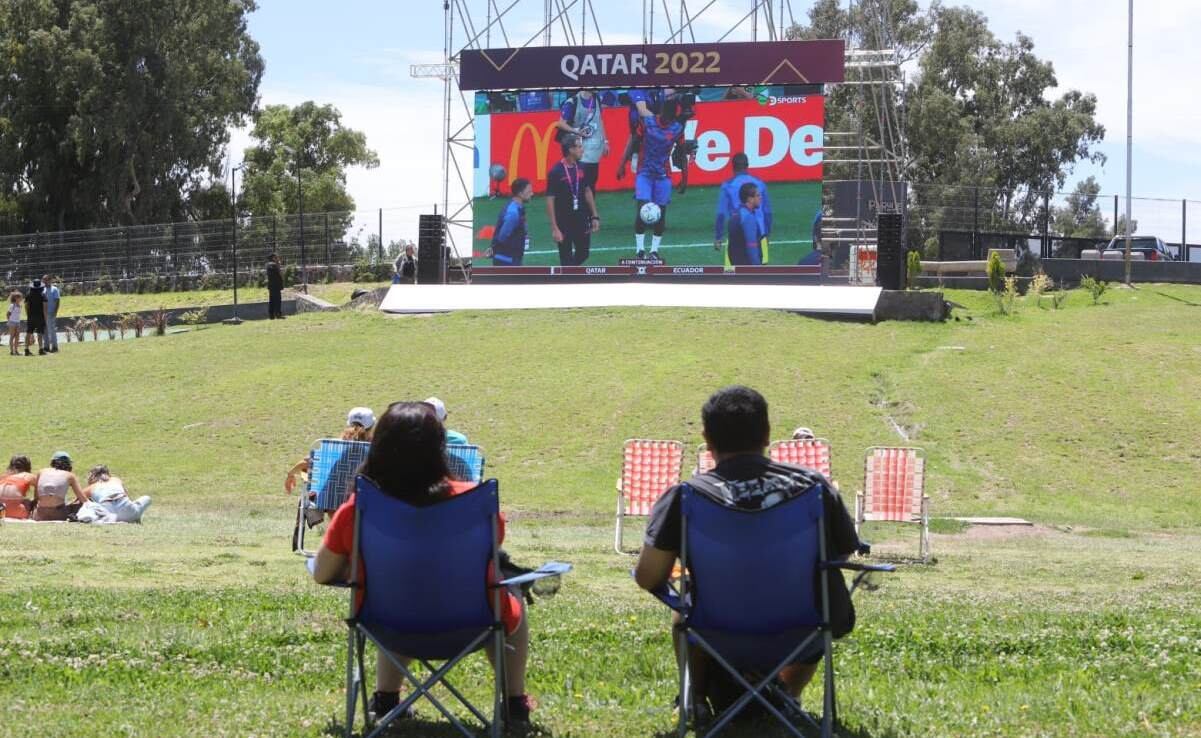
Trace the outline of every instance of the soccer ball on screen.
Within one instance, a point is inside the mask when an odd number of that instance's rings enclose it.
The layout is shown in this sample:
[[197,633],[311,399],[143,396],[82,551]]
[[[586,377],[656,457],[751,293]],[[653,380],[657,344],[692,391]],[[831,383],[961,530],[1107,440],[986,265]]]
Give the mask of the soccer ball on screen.
[[656,223],[661,218],[661,210],[659,206],[652,202],[648,202],[641,206],[639,213],[641,220],[648,225]]
[[493,163],[489,169],[489,175],[492,180],[499,182],[504,180],[506,176],[506,170],[504,166],[498,163]]

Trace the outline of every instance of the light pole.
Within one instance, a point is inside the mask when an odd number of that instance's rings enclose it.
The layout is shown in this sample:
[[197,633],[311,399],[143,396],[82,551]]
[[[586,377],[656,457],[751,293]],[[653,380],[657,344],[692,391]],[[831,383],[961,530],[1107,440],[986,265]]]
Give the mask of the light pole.
[[233,284],[233,317],[225,322],[232,325],[236,325],[242,322],[238,315],[238,263],[237,240],[237,204],[236,173],[246,165],[241,164],[231,168],[231,201],[232,211],[231,215],[232,229]]
[[1128,83],[1127,106],[1126,183],[1126,210],[1124,262],[1125,282],[1127,286],[1131,286],[1131,211],[1132,177],[1132,129],[1133,41],[1133,0],[1129,0],[1128,7]]
[[300,263],[303,288],[303,292],[307,294],[307,264],[304,227],[303,188],[301,172],[301,150],[286,144],[281,149],[293,156],[297,182],[298,198],[299,232]]

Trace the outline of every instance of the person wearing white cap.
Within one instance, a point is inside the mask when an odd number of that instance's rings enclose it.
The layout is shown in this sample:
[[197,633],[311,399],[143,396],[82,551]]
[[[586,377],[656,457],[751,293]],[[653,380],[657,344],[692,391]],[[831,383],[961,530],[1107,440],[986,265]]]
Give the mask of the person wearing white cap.
[[815,435],[811,429],[804,426],[800,426],[793,431],[792,438],[794,440],[811,440],[815,439]]
[[443,401],[436,397],[431,396],[422,402],[431,407],[432,407],[438,420],[445,426],[446,444],[470,445],[466,435],[460,432],[453,430],[446,426],[446,420],[448,412]]
[[[345,427],[339,436],[341,440],[371,442],[371,433],[376,421],[373,411],[369,408],[360,406],[352,408],[348,413]],[[288,470],[284,486],[286,492],[292,493],[298,476],[301,472],[307,472],[309,468],[307,455]]]

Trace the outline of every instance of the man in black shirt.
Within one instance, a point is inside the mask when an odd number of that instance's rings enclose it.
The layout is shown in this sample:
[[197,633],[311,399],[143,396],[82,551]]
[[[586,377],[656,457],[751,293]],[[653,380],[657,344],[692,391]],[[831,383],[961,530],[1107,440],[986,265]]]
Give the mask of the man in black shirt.
[[592,189],[580,161],[584,151],[581,137],[569,134],[563,138],[561,145],[564,158],[549,171],[547,178],[547,210],[553,240],[557,243],[562,266],[581,266],[589,255],[591,233],[599,231],[600,222]]
[[44,289],[39,279],[33,279],[26,296],[26,314],[27,329],[25,355],[32,355],[29,348],[32,344],[35,333],[38,337],[39,355],[46,355],[42,340],[46,330],[46,317],[45,310]]
[[[712,471],[693,477],[687,484],[700,493],[728,507],[751,510],[764,510],[822,485],[827,552],[828,559],[842,559],[856,551],[859,543],[851,518],[834,487],[818,472],[769,460],[763,454],[771,439],[766,399],[758,392],[745,386],[729,386],[712,395],[702,409],[703,435],[717,465]],[[638,585],[651,592],[663,586],[669,579],[681,547],[681,484],[668,490],[653,506],[635,575]],[[853,629],[854,612],[842,573],[833,569],[828,575],[832,634],[838,638]],[[820,655],[804,663],[791,664],[779,673],[790,693],[797,697],[816,671]],[[706,659],[700,649],[690,649],[692,671],[697,688],[702,690]]]
[[266,266],[266,278],[269,295],[269,319],[282,319],[282,299],[283,279],[282,268],[277,253],[271,253],[268,258]]

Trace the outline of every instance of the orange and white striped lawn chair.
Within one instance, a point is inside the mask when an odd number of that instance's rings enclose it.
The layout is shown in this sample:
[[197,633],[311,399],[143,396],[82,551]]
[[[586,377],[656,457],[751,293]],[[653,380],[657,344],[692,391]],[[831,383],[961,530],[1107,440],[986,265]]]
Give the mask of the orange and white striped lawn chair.
[[928,497],[924,493],[924,452],[921,448],[903,447],[872,447],[867,450],[863,491],[856,496],[855,525],[857,534],[862,523],[868,521],[912,522],[920,524],[919,552],[923,562],[928,561],[930,551]]
[[623,548],[623,521],[626,516],[648,516],[654,504],[666,490],[680,482],[683,453],[683,442],[664,440],[630,439],[624,443],[622,471],[617,486],[617,504],[614,548],[617,553],[628,553]]
[[715,468],[716,463],[714,458],[706,443],[701,443],[697,448],[696,474],[702,474],[711,471]]
[[808,438],[806,439],[792,439],[773,442],[769,448],[769,456],[772,461],[799,466],[816,471],[829,478],[831,477],[831,450],[828,439]]

